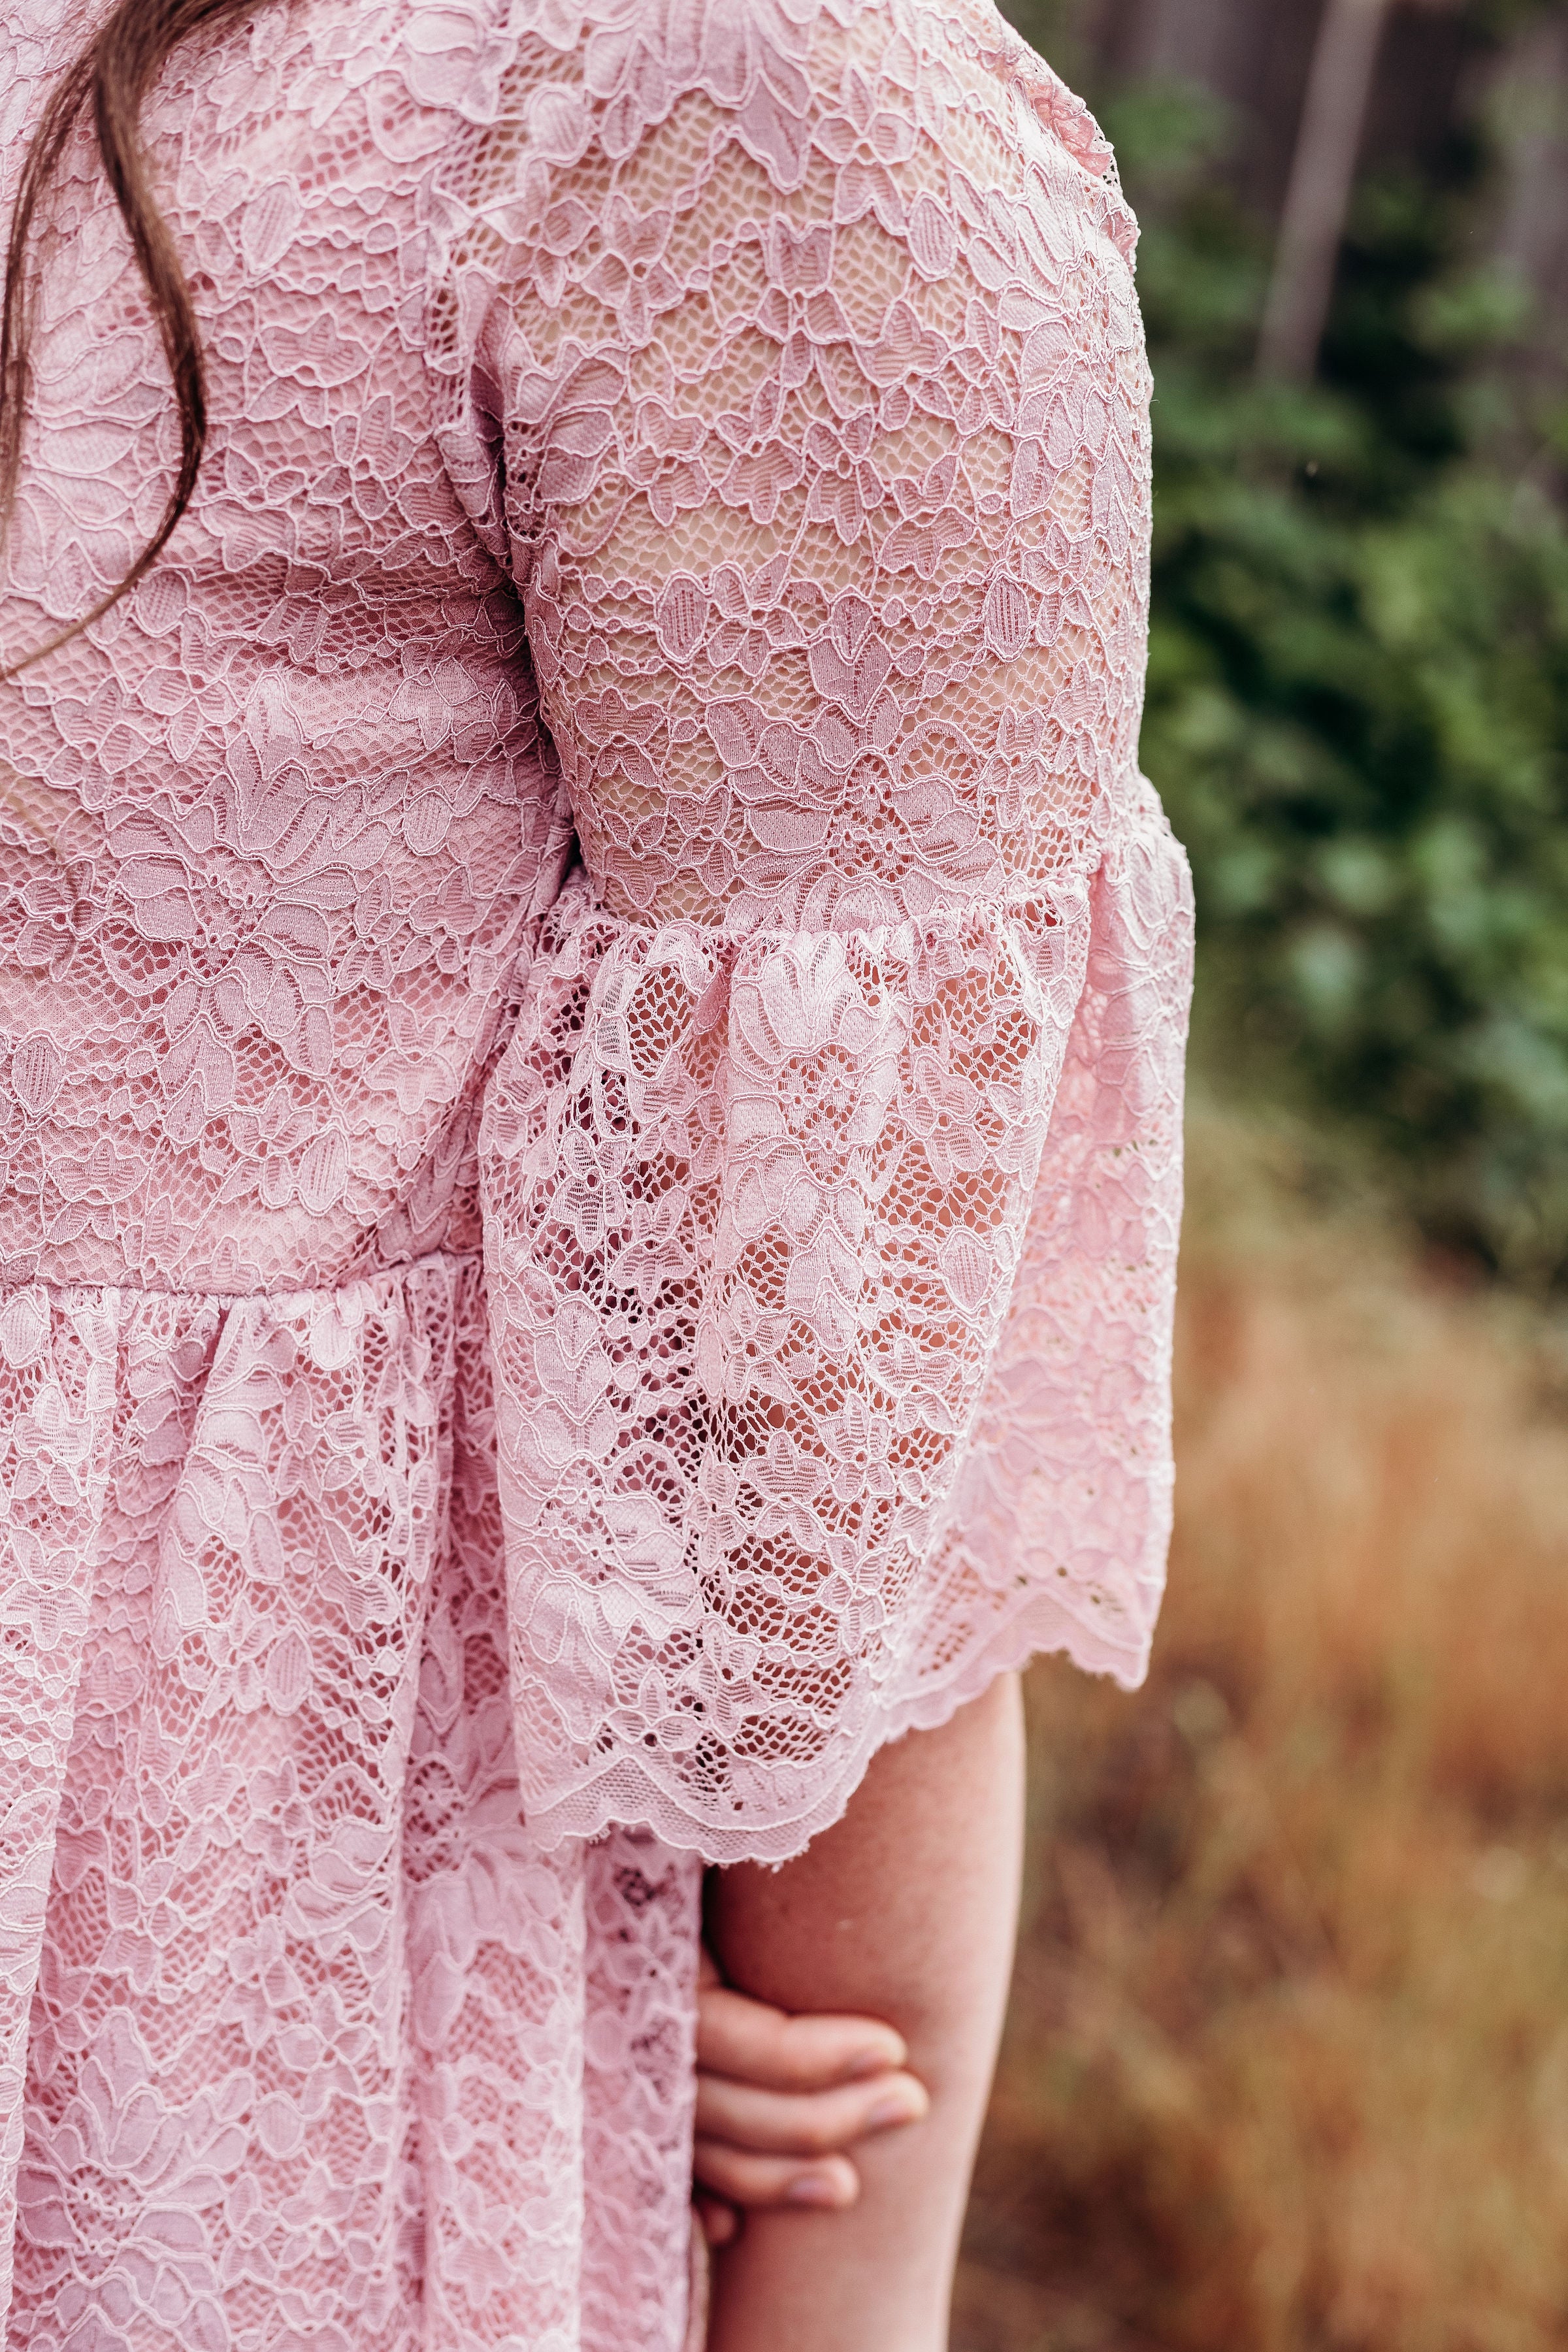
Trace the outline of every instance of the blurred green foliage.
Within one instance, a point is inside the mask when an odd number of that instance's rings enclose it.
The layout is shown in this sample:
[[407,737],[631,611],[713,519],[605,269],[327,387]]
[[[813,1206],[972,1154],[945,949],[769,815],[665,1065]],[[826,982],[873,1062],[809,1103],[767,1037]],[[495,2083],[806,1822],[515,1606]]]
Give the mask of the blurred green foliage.
[[1140,274],[1157,382],[1153,632],[1144,757],[1194,856],[1205,954],[1199,1051],[1227,1072],[1358,1130],[1394,1160],[1418,1214],[1518,1276],[1541,1282],[1568,1275],[1568,544],[1550,434],[1533,447],[1510,367],[1521,365],[1521,295],[1493,269],[1458,267],[1471,194],[1406,176],[1362,190],[1318,383],[1304,389],[1258,384],[1250,365],[1268,249],[1211,168],[1225,129],[1214,108],[1188,92],[1129,92],[1110,123],[1146,223]]
[[1153,618],[1143,757],[1193,856],[1201,914],[1197,1064],[1226,1088],[1268,1096],[1372,1148],[1429,1230],[1531,1284],[1568,1281],[1568,539],[1560,491],[1563,427],[1531,362],[1523,290],[1473,256],[1489,158],[1459,142],[1442,171],[1390,173],[1359,190],[1318,382],[1305,388],[1258,383],[1252,362],[1269,257],[1269,232],[1230,194],[1222,167],[1231,128],[1217,103],[1192,89],[1143,86],[1100,101],[1143,232],[1138,269],[1156,381]]

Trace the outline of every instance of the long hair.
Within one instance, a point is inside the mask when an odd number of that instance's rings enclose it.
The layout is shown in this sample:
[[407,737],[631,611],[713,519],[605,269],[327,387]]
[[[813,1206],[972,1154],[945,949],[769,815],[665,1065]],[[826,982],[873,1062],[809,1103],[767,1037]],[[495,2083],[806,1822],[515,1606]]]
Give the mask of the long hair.
[[67,146],[85,113],[89,115],[102,167],[125,224],[159,329],[180,420],[181,458],[160,523],[123,577],[91,610],[0,673],[3,681],[51,653],[105,614],[142,578],[165,545],[190,502],[198,477],[207,430],[205,368],[189,287],[169,228],[153,198],[140,131],[141,103],[174,49],[192,34],[218,32],[250,11],[257,0],[117,0],[94,37],[57,83],[28,148],[10,230],[0,312],[0,540],[10,526],[16,499],[30,384],[29,350],[34,305],[28,250],[34,225]]

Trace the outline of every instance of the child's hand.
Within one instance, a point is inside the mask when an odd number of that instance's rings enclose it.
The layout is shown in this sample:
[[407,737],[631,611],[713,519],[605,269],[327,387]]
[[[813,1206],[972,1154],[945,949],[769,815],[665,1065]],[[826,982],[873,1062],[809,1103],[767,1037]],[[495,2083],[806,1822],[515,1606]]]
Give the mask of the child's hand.
[[922,2117],[930,2103],[922,2084],[903,2068],[906,2045],[892,2027],[871,2019],[845,2015],[789,2014],[726,1988],[705,1946],[701,1957],[698,2012],[695,2201],[710,2245],[724,2245],[739,2232],[742,2209],[773,2207],[845,2208],[855,2203],[860,2182],[847,2150],[864,2137]]

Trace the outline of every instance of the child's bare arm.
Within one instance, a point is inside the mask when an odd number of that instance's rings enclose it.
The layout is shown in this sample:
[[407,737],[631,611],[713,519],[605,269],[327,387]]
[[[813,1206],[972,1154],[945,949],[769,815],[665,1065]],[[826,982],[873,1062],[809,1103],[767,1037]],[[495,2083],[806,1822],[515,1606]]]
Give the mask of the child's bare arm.
[[909,2067],[930,2092],[926,2119],[856,2149],[863,2193],[848,2212],[770,2211],[751,2215],[743,2236],[717,2257],[709,2352],[942,2352],[957,2241],[1005,2005],[1016,1924],[1022,1818],[1023,1741],[1017,1681],[1005,1676],[939,1731],[913,1734],[879,1755],[844,1819],[779,1872],[745,1864],[717,1875],[709,1933],[728,1981],[788,2011],[847,2011],[887,2020],[906,2039]]

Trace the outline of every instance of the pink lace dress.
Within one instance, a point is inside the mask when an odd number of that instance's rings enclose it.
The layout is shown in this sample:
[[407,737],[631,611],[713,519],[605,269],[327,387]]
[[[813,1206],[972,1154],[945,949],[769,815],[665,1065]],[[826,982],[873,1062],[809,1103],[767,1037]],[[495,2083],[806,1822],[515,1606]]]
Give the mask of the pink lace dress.
[[[1169,1512],[1168,1360],[1190,910],[1184,865],[1135,761],[1144,646],[1149,395],[1131,270],[1133,227],[1093,123],[984,0],[259,0],[247,25],[168,70],[146,110],[159,190],[190,272],[211,369],[214,428],[195,503],[153,575],[90,633],[0,690],[0,2236],[13,2272],[5,2343],[83,2352],[670,2352],[684,2334],[692,1999],[700,1860],[785,1857],[841,1811],[872,1750],[1041,1648],[1136,1683],[1156,1610]],[[37,256],[31,425],[0,604],[0,655],[14,660],[118,579],[162,510],[177,444],[163,357],[121,225],[84,141],[69,152]],[[68,0],[0,0],[5,173],[84,19]]]

